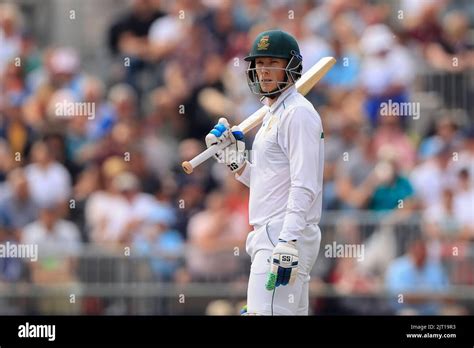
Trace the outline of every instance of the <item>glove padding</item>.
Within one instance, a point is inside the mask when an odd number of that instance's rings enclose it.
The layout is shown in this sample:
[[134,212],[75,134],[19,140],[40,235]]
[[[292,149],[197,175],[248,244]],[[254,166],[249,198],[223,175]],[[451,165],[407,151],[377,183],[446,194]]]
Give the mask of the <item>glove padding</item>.
[[218,122],[206,137],[205,139],[207,147],[218,144],[230,137],[231,141],[231,144],[221,151],[217,152],[214,156],[218,162],[226,164],[232,172],[235,172],[242,168],[245,163],[245,148],[244,135],[242,131],[238,126],[234,126],[230,129],[229,123],[226,118],[220,118]]
[[293,284],[296,278],[299,258],[298,255],[298,251],[296,247],[296,241],[290,241],[288,242],[280,240],[274,249],[271,259],[271,266],[266,285],[266,290],[272,290],[281,285]]

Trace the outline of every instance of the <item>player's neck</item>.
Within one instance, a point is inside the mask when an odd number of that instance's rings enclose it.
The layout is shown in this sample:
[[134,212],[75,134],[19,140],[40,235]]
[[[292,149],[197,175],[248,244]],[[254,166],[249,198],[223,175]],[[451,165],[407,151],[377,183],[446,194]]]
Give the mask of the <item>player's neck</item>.
[[281,92],[279,93],[272,98],[268,96],[266,98],[266,103],[268,106],[272,106],[281,96],[283,92]]
[[292,87],[294,85],[292,85],[290,86],[279,93],[273,98],[268,97],[268,96],[264,99],[266,99],[266,105],[271,106],[279,100],[282,96],[287,94]]
[[270,106],[271,106],[278,100],[279,96],[278,97],[272,98],[267,97],[267,105]]

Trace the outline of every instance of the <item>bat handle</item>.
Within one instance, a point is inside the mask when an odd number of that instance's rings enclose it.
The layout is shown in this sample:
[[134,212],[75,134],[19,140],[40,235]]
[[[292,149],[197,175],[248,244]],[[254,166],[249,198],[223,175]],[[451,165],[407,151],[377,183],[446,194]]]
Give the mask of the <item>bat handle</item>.
[[182,167],[185,173],[191,174],[195,168],[208,159],[213,156],[218,152],[222,150],[226,147],[231,144],[231,139],[227,138],[222,142],[218,144],[211,146],[201,153],[189,161],[185,161],[182,163]]

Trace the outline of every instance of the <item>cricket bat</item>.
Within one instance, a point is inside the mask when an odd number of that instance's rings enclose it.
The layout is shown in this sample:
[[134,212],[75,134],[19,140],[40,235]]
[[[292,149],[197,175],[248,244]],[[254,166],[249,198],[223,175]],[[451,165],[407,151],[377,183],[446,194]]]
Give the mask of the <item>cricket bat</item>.
[[[297,91],[303,95],[306,95],[314,86],[330,69],[336,62],[335,58],[331,57],[325,57],[320,60],[304,74],[297,81],[295,85]],[[191,174],[195,168],[217,153],[231,144],[231,139],[228,138],[224,141],[210,147],[189,161],[183,161],[182,166],[183,170],[188,174]],[[243,132],[245,134],[262,123],[267,110],[267,107],[263,106],[239,124],[239,126]]]

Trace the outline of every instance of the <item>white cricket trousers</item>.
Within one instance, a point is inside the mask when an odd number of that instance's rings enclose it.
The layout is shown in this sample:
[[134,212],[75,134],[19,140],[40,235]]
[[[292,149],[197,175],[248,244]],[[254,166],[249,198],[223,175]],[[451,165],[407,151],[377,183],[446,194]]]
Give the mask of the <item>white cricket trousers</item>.
[[270,269],[270,261],[273,250],[278,241],[278,237],[284,221],[278,221],[276,222],[271,222],[255,229],[249,233],[246,243],[246,250],[251,258],[251,267],[247,295],[247,313],[250,315],[308,315],[309,299],[309,288],[310,272],[317,258],[319,251],[321,239],[321,234],[318,224],[307,225],[301,236],[296,243],[299,255],[298,273],[294,283],[291,285],[281,286],[281,285],[270,291],[265,288],[268,273]]

